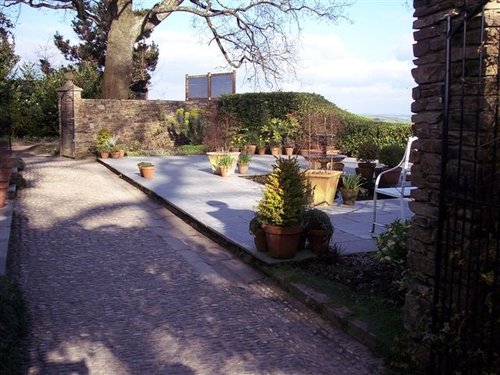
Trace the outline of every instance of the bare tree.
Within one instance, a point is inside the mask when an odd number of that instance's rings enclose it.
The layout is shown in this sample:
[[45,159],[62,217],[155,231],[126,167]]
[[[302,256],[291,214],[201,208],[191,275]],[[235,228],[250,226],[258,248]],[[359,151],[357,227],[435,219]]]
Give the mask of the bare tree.
[[[301,31],[301,22],[305,17],[332,22],[343,16],[346,5],[345,0],[245,0],[236,1],[226,0],[162,0],[150,9],[133,10],[133,0],[110,0],[109,9],[112,20],[109,30],[105,64],[103,98],[127,98],[133,67],[133,48],[135,43],[175,12],[181,12],[193,15],[198,21],[203,23],[211,43],[215,43],[227,62],[231,67],[238,68],[244,65],[249,68],[252,76],[262,75],[268,83],[279,80],[283,71],[294,69],[294,46],[296,41],[291,38],[293,31]],[[92,7],[84,6],[94,0],[0,0],[0,4],[7,6],[18,4],[26,4],[35,8],[44,8],[70,10],[78,12],[88,12]],[[86,17],[94,17],[91,13]]]

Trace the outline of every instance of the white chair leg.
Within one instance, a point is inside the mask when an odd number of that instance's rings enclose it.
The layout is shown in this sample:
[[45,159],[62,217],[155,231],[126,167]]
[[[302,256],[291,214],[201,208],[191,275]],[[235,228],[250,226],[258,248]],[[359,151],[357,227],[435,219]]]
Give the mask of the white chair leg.
[[375,229],[375,226],[377,214],[377,192],[374,192],[373,206],[373,210],[372,223],[371,233],[374,233]]

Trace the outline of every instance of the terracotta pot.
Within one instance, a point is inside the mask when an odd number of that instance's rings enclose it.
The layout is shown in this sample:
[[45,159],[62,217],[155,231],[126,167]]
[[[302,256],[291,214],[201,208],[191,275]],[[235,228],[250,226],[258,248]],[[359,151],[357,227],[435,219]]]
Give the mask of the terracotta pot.
[[374,173],[376,165],[375,163],[366,163],[360,162],[362,163],[358,163],[359,174],[366,180],[368,184],[371,184],[373,180]]
[[109,158],[109,154],[110,156],[109,152],[105,151],[101,151],[99,152],[99,156],[101,159],[105,159]]
[[309,242],[311,249],[314,253],[318,253],[318,254],[327,252],[329,248],[330,241],[332,234],[327,231],[319,229],[310,229],[307,234]]
[[343,204],[346,205],[350,205],[350,206],[354,205],[358,194],[358,190],[357,189],[353,190],[349,190],[344,188],[341,189],[341,193],[343,200]]
[[247,145],[246,149],[248,154],[252,155],[255,154],[257,146],[255,145]]
[[141,175],[143,178],[148,179],[153,179],[154,177],[155,167],[141,167],[140,169]]
[[10,167],[0,167],[0,182],[7,182],[7,184],[10,180],[10,179],[12,172],[12,168]]
[[246,174],[248,173],[249,165],[247,164],[238,164],[238,170],[240,174]]
[[122,149],[118,151],[119,153],[119,157],[122,158],[125,156],[125,150]]
[[114,151],[116,152],[112,152],[111,155],[112,158],[116,159],[120,158],[120,151]]
[[[382,188],[390,187],[394,187],[398,185],[401,174],[402,168],[400,168],[400,167],[396,169],[387,173],[383,174],[379,182],[379,187]],[[390,169],[388,168],[382,168],[381,172],[385,170]],[[375,172],[376,174],[377,176],[377,172]]]
[[268,252],[268,247],[267,242],[266,235],[263,229],[258,229],[254,234],[254,243],[257,250],[261,252]]
[[259,146],[258,150],[258,154],[260,155],[264,155],[266,151],[266,149],[264,148],[260,148]]
[[7,189],[0,189],[0,207],[4,207],[6,203],[8,193]]
[[270,148],[271,154],[271,155],[276,156],[282,155],[281,154],[281,147],[272,147]]
[[287,156],[292,156],[293,154],[293,152],[294,148],[292,147],[285,147],[285,152]]
[[266,234],[267,244],[268,245],[269,255],[275,258],[288,259],[293,258],[296,254],[298,250],[301,237],[303,232],[303,228],[299,226],[295,227],[281,227],[268,225],[263,228]]

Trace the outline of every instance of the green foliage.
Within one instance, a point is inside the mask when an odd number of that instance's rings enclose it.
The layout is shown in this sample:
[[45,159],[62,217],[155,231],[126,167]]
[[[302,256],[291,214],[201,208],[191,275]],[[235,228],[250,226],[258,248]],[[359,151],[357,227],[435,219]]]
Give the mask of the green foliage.
[[405,148],[404,148],[399,145],[388,145],[381,148],[378,152],[378,156],[379,162],[391,168],[399,164],[403,157],[405,152]]
[[364,182],[364,178],[360,175],[356,174],[344,174],[341,176],[342,182],[342,187],[347,190],[357,190],[361,192],[362,193],[366,191],[366,190],[363,186]]
[[197,144],[192,144],[188,145],[183,145],[178,147],[177,149],[177,153],[183,155],[197,155],[204,154],[206,150],[205,151],[205,146],[201,144],[195,145]]
[[222,152],[228,150],[234,136],[241,128],[240,123],[235,115],[223,109],[220,101],[210,104],[206,112],[206,116],[205,129],[203,143],[206,147],[208,151],[213,151]]
[[371,141],[366,141],[359,145],[357,154],[356,156],[359,161],[366,162],[373,162],[377,157],[378,150],[378,146],[374,143]]
[[311,201],[312,191],[304,172],[301,171],[297,158],[276,158],[276,162],[272,168],[272,172],[268,177],[264,190],[262,199],[260,201],[257,208],[257,214],[259,218],[264,224],[287,227],[291,226],[302,225],[306,208]]
[[10,94],[12,83],[11,79],[15,66],[18,61],[18,57],[15,53],[15,45],[12,36],[11,29],[13,26],[9,19],[0,11],[0,128],[7,128],[10,122],[9,101]]
[[238,164],[244,165],[248,165],[250,163],[251,159],[251,155],[245,152],[246,153],[241,153],[238,158]]
[[391,144],[395,144],[400,146],[405,147],[409,137],[412,135],[411,130],[411,125],[406,123],[393,123],[376,121],[351,114],[346,116],[340,139],[339,146],[346,154],[357,155],[361,144],[368,142],[372,143],[380,147]]
[[253,235],[260,229],[262,228],[262,223],[259,218],[258,216],[254,216],[250,222],[249,223],[249,233]]
[[304,220],[307,230],[313,229],[324,230],[331,234],[334,232],[334,228],[328,215],[323,211],[319,209],[315,208],[311,208],[306,211]]
[[[106,0],[93,2],[79,2],[79,10],[76,15],[71,24],[75,35],[79,38],[80,42],[72,45],[70,39],[65,39],[62,35],[57,32],[54,37],[54,43],[68,62],[75,63],[79,70],[84,66],[92,67],[92,74],[98,77],[101,84],[104,69],[108,35],[112,19],[112,12],[110,12],[110,2]],[[133,53],[133,70],[131,84],[132,91],[143,92],[150,82],[150,72],[154,71],[158,62],[159,52],[158,46],[153,42],[149,45],[146,43],[146,39],[150,37],[150,33],[145,33],[140,40],[135,43]],[[101,88],[99,83],[99,93]]]
[[13,282],[4,276],[0,276],[0,366],[2,374],[20,374],[23,357],[22,346],[22,340],[26,333],[27,321],[25,304],[18,286]]
[[182,108],[178,108],[176,111],[175,117],[171,117],[167,119],[170,133],[174,141],[175,145],[196,144],[200,144],[203,142],[205,117],[204,111],[198,108],[193,108],[189,110]]
[[[20,68],[19,76],[13,80],[10,92],[10,116],[12,123],[12,131],[14,136],[19,137],[31,136],[40,137],[50,137],[57,136],[59,132],[57,100],[57,91],[65,82],[64,74],[67,71],[63,69],[55,70],[48,69],[45,74],[36,66],[32,64],[23,64]],[[100,79],[94,75],[92,69],[87,66],[84,66],[74,72],[74,83],[83,88],[82,97],[94,97],[100,90]]]
[[376,253],[376,257],[382,261],[392,263],[405,268],[406,262],[406,258],[408,250],[406,242],[408,237],[409,223],[408,221],[403,221],[397,220],[386,226],[386,230],[375,239],[379,251]]
[[235,160],[230,154],[224,154],[220,156],[217,161],[217,165],[221,167],[231,167],[233,164]]
[[357,154],[359,145],[367,140],[379,146],[390,144],[398,144],[405,147],[408,138],[411,134],[411,126],[407,123],[396,123],[377,121],[350,113],[337,107],[320,95],[308,93],[284,92],[272,92],[268,93],[253,93],[226,95],[221,98],[220,107],[227,113],[231,114],[246,132],[260,134],[271,119],[287,120],[287,113],[295,118],[298,124],[295,134],[282,134],[282,139],[286,137],[294,138],[296,147],[309,148],[310,143],[316,143],[315,134],[326,132],[333,135],[334,146],[338,147],[345,153],[351,155]]
[[103,128],[98,131],[98,132],[96,136],[96,146],[98,150],[105,150],[109,151],[109,141],[111,137],[111,134],[108,128]]

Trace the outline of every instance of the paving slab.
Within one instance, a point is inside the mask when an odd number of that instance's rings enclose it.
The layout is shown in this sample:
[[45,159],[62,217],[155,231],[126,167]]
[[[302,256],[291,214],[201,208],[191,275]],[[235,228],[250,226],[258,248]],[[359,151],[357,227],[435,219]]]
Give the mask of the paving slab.
[[[248,232],[248,224],[253,217],[257,205],[262,196],[263,186],[237,174],[223,178],[212,173],[207,157],[203,155],[190,156],[144,157],[133,157],[118,159],[102,159],[100,162],[135,185],[153,194],[191,219],[199,225],[267,264],[274,264],[284,262],[284,260],[275,259],[255,249],[252,236]],[[373,201],[359,201],[353,206],[344,206],[338,198],[332,206],[320,206],[330,217],[335,227],[335,234],[332,238],[332,243],[338,244],[345,254],[376,251],[376,245],[370,232],[373,212]],[[399,199],[382,199],[378,201],[378,221],[387,225],[400,217]],[[247,177],[269,173],[276,158],[269,155],[257,156],[253,157]],[[150,180],[144,179],[139,174],[137,164],[141,161],[149,161],[156,165],[155,179]],[[299,252],[294,260],[302,260],[315,255],[306,250]],[[353,172],[355,165],[355,159],[346,159],[346,170]],[[302,168],[308,168],[308,163],[300,155],[298,159]],[[412,215],[405,200],[405,210],[407,218]],[[375,235],[380,234],[384,228],[377,226]]]

